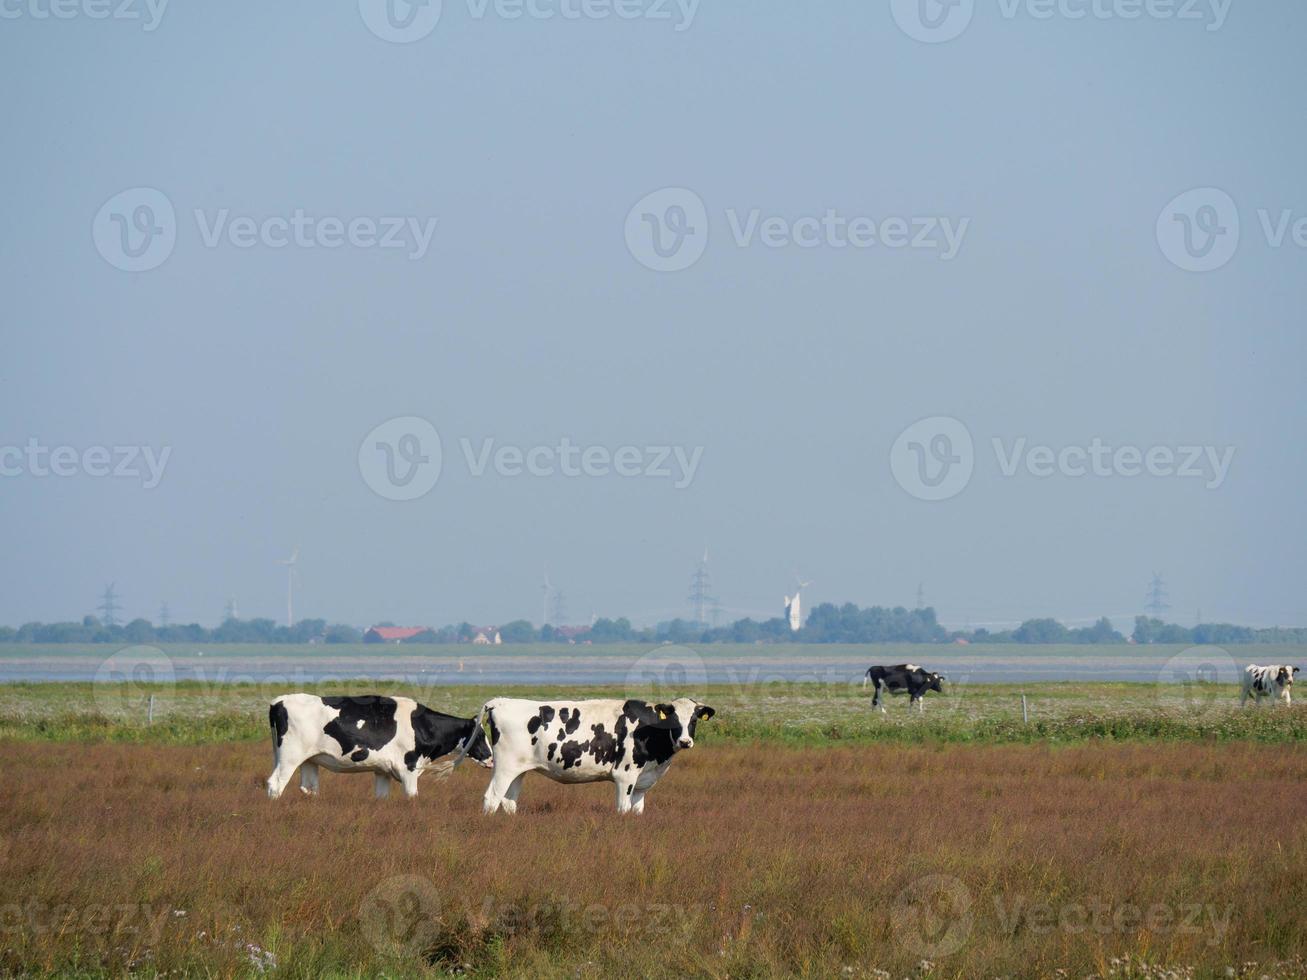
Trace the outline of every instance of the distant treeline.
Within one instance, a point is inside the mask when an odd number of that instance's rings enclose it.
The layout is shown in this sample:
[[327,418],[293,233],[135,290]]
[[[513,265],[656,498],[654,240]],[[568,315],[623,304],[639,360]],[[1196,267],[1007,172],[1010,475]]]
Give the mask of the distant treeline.
[[[1121,644],[1129,641],[1104,617],[1090,627],[1070,628],[1052,618],[1029,619],[1013,630],[993,632],[985,629],[950,631],[939,625],[933,608],[913,609],[826,604],[814,606],[801,630],[791,631],[786,619],[741,619],[727,626],[713,627],[678,618],[651,627],[635,628],[627,618],[599,619],[589,627],[537,627],[525,620],[512,621],[496,629],[464,623],[425,630],[403,641],[407,644],[468,644],[496,631],[503,643],[660,643],[703,644],[728,643],[892,643]],[[0,642],[149,644],[153,643],[354,644],[365,642],[364,629],[319,619],[305,619],[288,628],[269,619],[229,620],[212,629],[197,624],[156,626],[143,618],[108,626],[89,614],[79,622],[28,623],[19,628],[0,627]],[[1139,644],[1239,645],[1261,643],[1307,643],[1307,628],[1255,628],[1226,624],[1201,624],[1190,628],[1139,615],[1129,640]]]

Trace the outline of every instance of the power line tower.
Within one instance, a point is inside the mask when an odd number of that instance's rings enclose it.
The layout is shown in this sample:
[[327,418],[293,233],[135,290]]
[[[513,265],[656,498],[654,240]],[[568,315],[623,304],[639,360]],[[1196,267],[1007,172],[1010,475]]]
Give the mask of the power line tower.
[[161,628],[165,628],[169,626],[171,621],[169,607],[167,601],[162,601],[159,613],[159,624]]
[[1171,606],[1167,601],[1168,595],[1162,578],[1159,573],[1154,573],[1146,596],[1145,609],[1152,614],[1154,618],[1158,618],[1166,610]]
[[235,596],[230,596],[225,605],[225,608],[223,621],[238,620],[238,610]]
[[708,552],[706,548],[703,557],[697,566],[692,579],[688,600],[694,610],[694,621],[701,625],[707,625],[707,608],[718,600],[711,593],[711,579],[707,570],[708,558]]
[[915,610],[921,610],[925,608],[924,587],[924,583],[919,583],[916,593],[916,601]]
[[115,589],[115,583],[108,584],[102,593],[101,602],[97,608],[101,613],[101,622],[106,626],[110,627],[118,625],[117,614],[121,609]]
[[560,590],[554,588],[550,601],[550,623],[556,627],[565,625],[567,617],[564,593]]

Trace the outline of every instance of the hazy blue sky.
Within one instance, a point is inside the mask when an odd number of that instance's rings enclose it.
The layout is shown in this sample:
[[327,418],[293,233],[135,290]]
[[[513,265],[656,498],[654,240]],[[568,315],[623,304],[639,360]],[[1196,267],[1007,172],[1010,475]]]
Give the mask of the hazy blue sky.
[[[539,620],[543,568],[565,592],[572,621],[624,613],[642,622],[685,613],[689,577],[704,545],[726,614],[775,614],[797,571],[813,581],[809,600],[910,605],[919,581],[947,624],[1108,614],[1127,627],[1154,569],[1165,576],[1178,618],[1306,625],[1304,325],[1306,217],[1307,9],[1297,0],[1199,1],[1193,19],[1130,14],[1131,0],[1103,0],[1082,19],[1080,2],[981,0],[958,38],[923,44],[899,28],[888,0],[701,2],[690,23],[672,2],[625,0],[636,19],[508,17],[476,0],[445,0],[438,25],[418,41],[388,44],[367,27],[374,3],[169,3],[159,21],[93,18],[97,0],[71,0],[70,18],[45,18],[50,0],[2,0],[0,26],[5,214],[0,250],[4,346],[0,445],[22,449],[4,456],[0,622],[80,617],[113,580],[129,614],[213,623],[233,593],[243,615],[285,615],[284,556],[301,547],[298,614],[362,623]],[[666,477],[475,475],[459,443],[556,447],[564,437],[577,446],[636,447],[703,449],[688,487]],[[1235,448],[1224,478],[1139,475],[1002,474],[1015,445],[1088,448],[1097,436],[1106,446]],[[772,218],[943,218],[965,234],[951,259],[935,248],[855,247],[737,244],[731,227]],[[419,500],[395,501],[373,492],[360,469],[359,446],[375,426],[408,415],[430,420],[443,445],[439,482]],[[949,500],[920,500],[896,480],[890,449],[906,427],[927,416],[959,419],[975,442],[971,481]],[[221,221],[294,217],[437,219],[426,252],[406,224],[405,248],[237,245]],[[627,214],[644,196],[665,187],[690,189],[707,208],[707,249],[688,269],[654,272],[627,243]],[[1188,272],[1167,257],[1168,202],[1194,187],[1224,190],[1238,211],[1239,247],[1219,269]],[[101,207],[129,188],[154,188],[175,208],[175,247],[155,269],[123,272],[103,251],[138,211]],[[161,479],[89,475],[38,476],[23,447],[171,447]],[[1233,231],[1219,204],[1191,214],[1198,235]],[[926,467],[958,450],[925,434]]]

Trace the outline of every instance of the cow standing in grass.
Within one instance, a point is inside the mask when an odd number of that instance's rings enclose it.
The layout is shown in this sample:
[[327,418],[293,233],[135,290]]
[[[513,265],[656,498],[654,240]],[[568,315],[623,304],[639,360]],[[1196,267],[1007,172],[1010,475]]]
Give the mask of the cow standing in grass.
[[924,694],[929,690],[942,692],[942,683],[945,679],[944,675],[928,671],[916,665],[904,664],[893,666],[872,666],[865,672],[863,683],[864,690],[869,680],[874,686],[872,706],[884,713],[886,709],[881,699],[884,691],[893,695],[910,694],[909,707],[916,705],[920,712],[924,712]]
[[460,718],[433,711],[409,698],[376,696],[328,697],[299,693],[276,698],[268,708],[274,746],[274,769],[267,781],[268,797],[277,800],[299,767],[301,791],[311,795],[318,794],[318,766],[337,772],[373,772],[376,798],[386,798],[392,781],[400,782],[408,799],[416,796],[418,777],[430,768],[443,778],[452,770],[452,762],[437,763],[438,759],[458,749],[488,768],[491,754],[484,735],[473,718]]
[[640,700],[547,701],[495,698],[483,705],[477,727],[484,718],[490,727],[494,774],[483,799],[483,812],[490,814],[501,808],[508,814],[515,813],[524,774],[534,771],[560,783],[614,782],[618,813],[643,813],[645,793],[667,772],[675,753],[693,747],[696,723],[713,717],[714,709],[686,697],[652,705]]
[[1241,693],[1241,707],[1251,698],[1259,705],[1262,699],[1281,700],[1287,705],[1291,705],[1291,690],[1294,676],[1299,670],[1297,666],[1281,665],[1260,666],[1251,664],[1245,668]]

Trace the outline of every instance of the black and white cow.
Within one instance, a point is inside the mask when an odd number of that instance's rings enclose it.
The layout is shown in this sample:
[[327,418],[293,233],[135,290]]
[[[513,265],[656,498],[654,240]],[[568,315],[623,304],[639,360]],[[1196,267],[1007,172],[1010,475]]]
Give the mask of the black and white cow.
[[906,692],[910,695],[909,708],[914,704],[924,713],[924,694],[929,690],[942,692],[942,682],[946,679],[944,675],[928,671],[912,663],[892,666],[872,666],[866,671],[863,682],[864,690],[869,679],[874,685],[872,708],[878,707],[884,713],[886,709],[881,699],[883,690],[893,695],[900,695]]
[[[458,749],[488,768],[492,752],[474,719],[455,717],[431,710],[409,698],[376,696],[327,697],[298,693],[279,697],[270,704],[269,718],[274,746],[274,769],[267,781],[268,797],[277,800],[299,767],[301,791],[314,796],[318,791],[318,765],[335,772],[374,772],[376,798],[388,796],[391,780],[400,782],[408,799],[416,796],[418,777],[440,758]],[[443,777],[453,769],[448,761],[433,768]]]
[[1281,665],[1260,666],[1251,664],[1245,668],[1241,694],[1241,707],[1251,697],[1257,705],[1264,698],[1283,700],[1286,705],[1291,705],[1291,690],[1294,676],[1299,670],[1297,666]]
[[483,799],[483,811],[488,815],[501,808],[508,814],[516,813],[517,801],[525,773],[537,772],[560,783],[615,782],[618,813],[643,813],[645,793],[666,773],[676,752],[693,747],[696,723],[714,716],[714,709],[686,697],[653,705],[641,700],[548,701],[496,698],[483,705],[480,718],[489,723],[494,773]]

